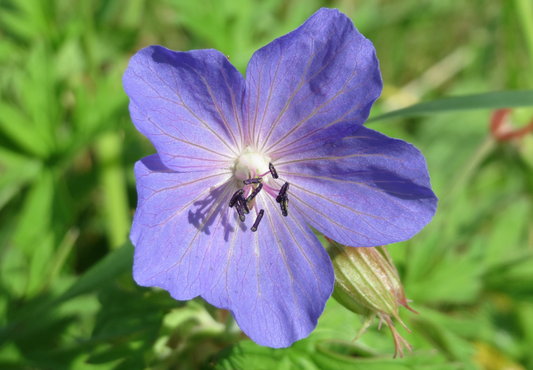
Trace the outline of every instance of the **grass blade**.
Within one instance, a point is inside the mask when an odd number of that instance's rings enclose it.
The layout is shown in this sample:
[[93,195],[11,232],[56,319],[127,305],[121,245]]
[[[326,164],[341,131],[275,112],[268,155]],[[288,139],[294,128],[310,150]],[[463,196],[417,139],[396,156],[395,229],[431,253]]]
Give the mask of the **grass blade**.
[[488,109],[493,109],[517,107],[533,106],[533,90],[525,90],[523,91],[504,91],[452,97],[416,104],[412,106],[382,114],[372,118],[367,121],[369,123],[392,118],[400,118],[463,110]]

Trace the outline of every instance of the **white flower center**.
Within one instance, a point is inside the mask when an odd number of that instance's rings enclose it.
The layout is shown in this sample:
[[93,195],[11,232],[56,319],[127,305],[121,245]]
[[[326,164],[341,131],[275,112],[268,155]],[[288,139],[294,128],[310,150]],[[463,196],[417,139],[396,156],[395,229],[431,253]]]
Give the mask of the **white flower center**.
[[[288,192],[290,183],[286,182],[279,189],[275,183],[275,179],[279,179],[279,175],[271,162],[271,158],[260,153],[255,152],[251,147],[247,146],[243,152],[234,163],[229,167],[233,169],[236,180],[237,190],[233,194],[229,201],[228,206],[235,209],[241,222],[244,222],[251,209],[255,208],[257,216],[250,230],[255,233],[264,214],[264,209],[260,209],[257,213],[258,206],[256,202],[257,196],[260,192],[266,193],[275,198],[281,209],[281,212],[284,217],[288,216],[289,201]],[[269,178],[274,182],[268,185]]]
[[253,177],[261,175],[269,171],[269,165],[271,158],[255,152],[248,146],[247,146],[244,151],[239,157],[235,163],[234,172],[236,178],[242,181]]

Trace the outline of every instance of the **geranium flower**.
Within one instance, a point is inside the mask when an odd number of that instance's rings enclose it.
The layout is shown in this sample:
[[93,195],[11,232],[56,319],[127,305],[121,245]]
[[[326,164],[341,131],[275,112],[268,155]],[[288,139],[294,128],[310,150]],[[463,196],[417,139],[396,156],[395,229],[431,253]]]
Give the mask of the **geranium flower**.
[[165,288],[177,300],[188,300],[200,295],[212,305],[231,310],[241,329],[258,344],[274,347],[285,347],[306,336],[313,330],[333,289],[334,275],[330,259],[309,225],[342,244],[355,247],[383,245],[409,239],[431,220],[436,208],[436,198],[431,190],[425,160],[416,148],[400,140],[392,139],[362,126],[383,86],[373,44],[358,32],[348,18],[337,10],[321,9],[297,29],[258,50],[249,63],[245,79],[221,52],[214,50],[172,51],[160,46],[151,46],[141,50],[132,58],[123,80],[130,102],[131,117],[137,129],[151,141],[158,152],[137,162],[135,169],[139,199],[130,237],[135,247],[133,275],[139,285]]

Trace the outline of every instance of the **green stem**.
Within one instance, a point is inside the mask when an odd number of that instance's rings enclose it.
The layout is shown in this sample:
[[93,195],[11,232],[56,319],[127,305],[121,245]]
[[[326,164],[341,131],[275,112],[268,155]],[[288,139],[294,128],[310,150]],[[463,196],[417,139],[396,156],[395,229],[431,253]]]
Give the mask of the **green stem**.
[[522,29],[526,43],[526,46],[528,50],[530,59],[530,62],[533,66],[533,2],[530,0],[515,0],[515,4],[517,13]]
[[[533,1],[529,0],[515,0],[515,6],[517,13],[518,18],[521,25],[529,55],[531,65],[533,66]],[[529,238],[528,243],[530,248],[533,248],[533,221],[530,221],[529,230]],[[530,74],[529,77],[533,83],[533,74]]]
[[95,146],[97,158],[100,163],[100,180],[104,197],[104,211],[106,219],[107,233],[111,248],[116,248],[124,244],[126,241],[131,222],[127,197],[125,176],[121,164],[122,137],[116,132],[108,132],[99,137]]
[[72,250],[79,235],[79,228],[74,227],[69,229],[66,234],[59,246],[54,256],[51,260],[51,264],[44,279],[43,287],[43,291],[47,290],[55,279],[59,274],[69,255]]
[[482,163],[493,150],[497,144],[492,137],[488,136],[477,148],[463,167],[456,176],[448,193],[443,197],[443,201],[441,207],[454,201],[461,191],[466,186]]

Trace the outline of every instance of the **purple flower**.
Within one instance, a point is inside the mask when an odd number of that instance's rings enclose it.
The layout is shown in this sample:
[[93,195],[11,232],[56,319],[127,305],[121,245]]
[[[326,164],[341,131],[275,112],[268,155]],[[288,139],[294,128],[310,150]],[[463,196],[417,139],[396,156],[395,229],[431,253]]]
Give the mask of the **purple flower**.
[[400,140],[392,139],[362,126],[383,86],[373,44],[358,32],[348,18],[337,10],[321,9],[296,30],[275,40],[255,53],[248,66],[245,80],[222,53],[215,50],[172,51],[160,46],[146,47],[132,58],[122,81],[130,100],[131,117],[138,130],[151,140],[158,153],[142,159],[135,167],[139,200],[130,237],[135,246],[134,277],[139,285],[163,287],[177,300],[187,300],[200,295],[212,305],[231,310],[241,329],[259,344],[274,347],[285,347],[306,336],[313,330],[333,289],[334,277],[331,261],[309,225],[342,244],[350,246],[377,246],[409,239],[430,221],[436,209],[437,199],[431,190],[425,160],[416,148]]

